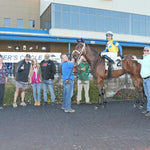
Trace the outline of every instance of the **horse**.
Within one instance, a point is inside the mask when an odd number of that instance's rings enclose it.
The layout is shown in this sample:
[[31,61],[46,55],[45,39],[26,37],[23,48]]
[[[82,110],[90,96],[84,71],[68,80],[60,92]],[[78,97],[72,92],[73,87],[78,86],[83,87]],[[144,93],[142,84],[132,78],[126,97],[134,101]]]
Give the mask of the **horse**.
[[[105,100],[104,93],[105,95],[104,84],[104,80],[108,78],[109,70],[106,70],[105,67],[105,59],[99,55],[99,53],[84,42],[85,41],[81,39],[81,41],[78,41],[77,39],[77,45],[75,46],[75,50],[73,51],[73,55],[77,54],[81,55],[79,57],[82,55],[84,56],[91,67],[91,71],[93,76],[96,80],[99,95],[98,102],[100,106],[102,103],[103,107],[105,103],[104,103],[105,101],[102,102],[102,100],[101,96],[103,96]],[[111,78],[115,78],[127,73],[131,74],[131,78],[135,87],[140,90],[143,90],[142,81],[142,79],[140,75],[140,64],[132,60],[132,55],[127,55],[122,61],[123,68],[118,70],[113,70],[111,74]]]
[[[145,94],[144,93],[143,84],[143,80],[140,74],[141,67],[141,63],[140,65],[137,61],[132,60],[132,58],[133,54],[128,54],[130,55],[126,55],[122,60],[122,64],[123,68],[126,72],[126,73],[130,74],[131,80],[132,78],[133,85],[134,85],[137,92],[137,98],[138,98],[135,104],[134,103],[134,107],[136,107],[136,104],[140,104],[141,109],[142,108],[145,102],[144,99]],[[143,58],[141,56],[137,56],[138,60],[139,59]]]

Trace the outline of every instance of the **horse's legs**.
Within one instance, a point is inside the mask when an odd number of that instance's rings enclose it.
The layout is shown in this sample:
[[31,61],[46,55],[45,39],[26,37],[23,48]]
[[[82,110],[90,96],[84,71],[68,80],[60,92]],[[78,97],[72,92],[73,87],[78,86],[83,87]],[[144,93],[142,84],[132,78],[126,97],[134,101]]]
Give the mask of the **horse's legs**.
[[104,100],[104,97],[105,93],[104,88],[98,88],[98,95],[99,93],[98,98],[98,104],[99,105],[95,106],[95,110],[98,109],[98,108],[101,104],[104,109],[105,105],[103,104],[105,104],[103,100],[102,102],[102,97]]
[[100,88],[98,88],[98,92],[99,96],[98,100],[98,104],[101,105],[102,103],[101,94],[102,96],[102,89]]
[[143,90],[139,90],[139,105],[140,103],[139,109],[143,109],[144,107],[145,100],[144,99],[144,91]]
[[137,107],[138,104],[140,106],[137,108],[142,109],[143,107],[145,102],[144,101],[144,95],[143,90],[142,90],[138,88],[136,88],[136,92],[137,94],[136,95],[137,99],[135,103],[134,102],[134,107]]
[[107,103],[106,96],[106,91],[104,86],[102,89],[103,101],[103,103],[106,104]]

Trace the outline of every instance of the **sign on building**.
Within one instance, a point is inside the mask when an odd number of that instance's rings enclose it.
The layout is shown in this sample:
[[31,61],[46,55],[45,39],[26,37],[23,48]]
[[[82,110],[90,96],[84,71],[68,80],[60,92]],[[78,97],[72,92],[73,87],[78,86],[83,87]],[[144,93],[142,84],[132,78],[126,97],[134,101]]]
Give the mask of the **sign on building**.
[[0,52],[0,53],[3,57],[3,62],[6,63],[17,63],[22,60],[23,60],[27,53],[28,54],[31,56],[31,59],[36,58],[38,62],[40,62],[44,59],[44,55],[47,54],[51,55],[50,56],[50,59],[59,63],[61,62],[61,61],[60,57],[61,53],[42,53],[38,52],[40,53],[36,52]]

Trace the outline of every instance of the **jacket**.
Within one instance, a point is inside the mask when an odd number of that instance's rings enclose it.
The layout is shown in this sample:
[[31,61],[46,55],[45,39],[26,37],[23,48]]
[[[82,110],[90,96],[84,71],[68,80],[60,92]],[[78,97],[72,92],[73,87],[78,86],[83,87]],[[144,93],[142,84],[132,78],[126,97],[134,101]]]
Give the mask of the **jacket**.
[[[19,64],[16,71],[16,81],[28,82],[28,78],[30,66],[32,64],[28,63],[28,64],[24,61],[26,60],[22,60]],[[24,69],[22,70],[21,68],[24,64]]]
[[[30,66],[30,67],[28,79],[29,83],[32,83],[33,69],[33,65]],[[41,68],[39,64],[37,64],[37,70],[39,77],[40,81],[42,81]]]
[[103,51],[101,52],[108,52],[106,51],[111,52],[119,52],[120,51],[121,56],[123,52],[122,53],[122,48],[120,44],[116,41],[112,39],[113,40],[108,41],[106,47],[107,48]]
[[56,72],[56,67],[54,62],[50,60],[47,61],[43,60],[40,65],[41,66],[42,78],[44,80],[54,79],[54,76]]

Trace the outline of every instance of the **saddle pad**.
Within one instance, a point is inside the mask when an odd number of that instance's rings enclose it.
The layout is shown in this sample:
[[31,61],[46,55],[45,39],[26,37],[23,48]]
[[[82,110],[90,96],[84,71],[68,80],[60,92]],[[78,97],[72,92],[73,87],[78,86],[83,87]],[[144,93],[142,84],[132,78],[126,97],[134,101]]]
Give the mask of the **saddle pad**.
[[[112,60],[116,63],[112,64],[113,70],[118,70],[122,69],[122,61],[120,56],[117,56],[117,51],[116,53],[112,52],[104,52],[106,53],[102,53],[102,55],[106,55],[112,59]],[[108,65],[109,63],[107,59],[105,59],[105,69],[108,70]]]

